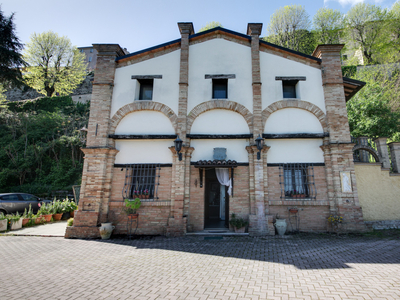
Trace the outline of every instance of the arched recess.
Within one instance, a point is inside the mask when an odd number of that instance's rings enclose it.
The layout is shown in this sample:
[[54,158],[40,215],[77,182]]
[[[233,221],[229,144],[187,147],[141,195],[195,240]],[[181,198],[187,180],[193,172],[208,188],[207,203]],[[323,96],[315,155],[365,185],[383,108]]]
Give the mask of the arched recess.
[[297,108],[306,110],[315,115],[318,119],[324,131],[324,132],[328,132],[326,121],[326,116],[324,112],[320,108],[313,104],[309,102],[300,100],[280,100],[270,105],[262,111],[262,117],[264,126],[268,118],[272,113],[278,110],[286,108]]
[[195,119],[201,114],[208,111],[215,109],[224,109],[233,111],[238,113],[242,115],[249,127],[249,131],[252,132],[252,119],[253,115],[246,107],[236,102],[224,100],[213,100],[204,102],[196,106],[192,110],[188,115],[187,120],[187,132],[189,133],[191,132],[191,128]]
[[177,117],[175,113],[169,107],[164,104],[158,102],[148,101],[136,101],[138,102],[131,103],[124,106],[117,111],[111,119],[110,130],[110,134],[114,134],[118,124],[123,118],[125,116],[130,113],[137,111],[149,110],[156,111],[163,113],[167,117],[168,117],[176,133],[177,127]]
[[377,151],[371,147],[367,145],[355,145],[353,148],[353,153],[358,150],[364,150],[370,153],[374,158],[376,162],[380,162],[381,160],[379,155]]

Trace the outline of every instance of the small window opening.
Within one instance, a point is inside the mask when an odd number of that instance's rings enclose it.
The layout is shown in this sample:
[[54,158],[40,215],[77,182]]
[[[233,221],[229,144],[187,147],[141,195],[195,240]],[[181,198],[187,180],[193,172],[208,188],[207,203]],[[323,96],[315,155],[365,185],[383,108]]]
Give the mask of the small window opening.
[[140,86],[139,100],[152,100],[153,90],[153,79],[141,79],[143,80],[139,80]]
[[213,79],[212,84],[213,82],[213,91],[212,98],[215,99],[227,99],[228,97],[228,79]]
[[298,81],[296,80],[284,80],[282,81],[283,91],[283,98],[296,98],[296,85]]
[[92,61],[92,57],[89,57],[88,61],[91,62]]
[[93,48],[91,48],[90,51],[90,53],[93,53]]

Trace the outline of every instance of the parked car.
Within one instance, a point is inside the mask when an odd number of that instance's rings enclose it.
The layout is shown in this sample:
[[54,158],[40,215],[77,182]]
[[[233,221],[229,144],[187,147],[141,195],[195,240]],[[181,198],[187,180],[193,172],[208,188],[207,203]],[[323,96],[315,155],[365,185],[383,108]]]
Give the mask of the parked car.
[[33,195],[24,193],[4,193],[0,195],[0,213],[8,214],[17,212],[22,213],[24,212],[25,208],[28,209],[30,204],[34,213],[38,211],[39,207],[39,203],[51,203],[51,200],[44,200],[37,197]]

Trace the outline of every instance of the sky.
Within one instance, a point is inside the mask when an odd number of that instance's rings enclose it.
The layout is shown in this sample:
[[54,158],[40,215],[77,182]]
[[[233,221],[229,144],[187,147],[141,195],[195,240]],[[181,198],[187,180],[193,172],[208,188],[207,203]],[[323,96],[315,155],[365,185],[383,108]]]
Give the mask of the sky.
[[[90,46],[96,43],[104,43],[117,44],[131,52],[138,51],[176,39],[180,38],[177,22],[193,22],[195,33],[209,22],[214,21],[220,22],[224,28],[245,34],[248,23],[263,23],[263,28],[261,36],[267,35],[267,27],[271,16],[278,8],[292,4],[303,5],[311,18],[319,8],[326,7],[339,10],[344,14],[354,5],[362,0],[252,0],[204,0],[198,1],[188,0],[72,0],[0,0],[1,9],[6,17],[15,12],[14,19],[17,35],[23,44],[28,43],[33,32],[40,33],[51,30],[62,36],[67,36],[76,47]],[[384,8],[390,8],[397,0],[365,0],[364,2],[378,5]]]

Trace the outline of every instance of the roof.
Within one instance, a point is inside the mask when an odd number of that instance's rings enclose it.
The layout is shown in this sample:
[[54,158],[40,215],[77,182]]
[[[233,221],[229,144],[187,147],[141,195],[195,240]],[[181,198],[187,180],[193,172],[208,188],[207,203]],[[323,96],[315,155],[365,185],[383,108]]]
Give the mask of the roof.
[[345,95],[346,102],[350,100],[366,83],[362,81],[357,80],[345,77],[343,77],[343,83]]
[[[218,31],[223,34],[232,35],[242,39],[246,39],[251,41],[251,36],[247,35],[227,29],[220,27],[216,27],[205,31],[190,35],[189,40],[193,39],[209,34],[213,32]],[[181,41],[181,39],[177,39],[168,42],[138,51],[122,56],[116,58],[116,62],[141,54],[164,48],[175,44],[179,44]],[[296,51],[283,47],[261,40],[260,39],[260,44],[273,48],[281,52],[283,51],[288,53],[306,58],[318,62],[322,62],[319,58]]]

